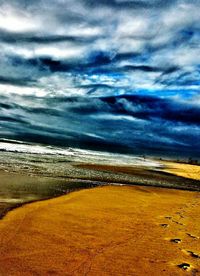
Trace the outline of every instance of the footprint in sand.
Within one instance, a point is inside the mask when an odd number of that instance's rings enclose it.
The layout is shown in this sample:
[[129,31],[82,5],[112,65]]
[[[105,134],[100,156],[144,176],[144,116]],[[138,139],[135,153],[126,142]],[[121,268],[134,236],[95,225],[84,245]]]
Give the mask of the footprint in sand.
[[182,241],[182,240],[178,238],[173,238],[175,239],[170,239],[171,242],[176,243],[181,243]]
[[174,220],[171,221],[179,225],[182,225],[183,227],[184,224]]
[[[171,220],[172,222],[177,224],[183,226],[184,224],[178,221],[174,220],[172,216],[165,216],[165,219]],[[180,216],[181,216],[181,215],[180,214]]]
[[178,266],[178,267],[184,270],[186,270],[190,269],[190,264],[186,263],[182,263],[176,266]]
[[192,270],[191,271],[191,274],[193,276],[197,275],[198,272],[199,274],[199,270],[195,268],[191,269],[193,270],[190,269],[193,267],[188,263],[180,263],[182,264],[178,264],[177,267],[181,268],[183,270],[187,271]]
[[190,255],[191,256],[195,258],[200,258],[200,254],[194,253],[196,252],[190,251],[189,250],[187,251]]
[[190,256],[194,258],[200,258],[200,254],[194,252],[190,250],[181,249],[183,250],[181,251],[185,253],[185,254]]
[[189,233],[186,233],[188,236],[194,239],[199,239],[199,237]]
[[170,216],[165,216],[165,218],[171,220],[173,218]]
[[164,228],[170,227],[169,226],[169,224],[168,224],[163,223],[159,225]]
[[184,217],[181,212],[177,212],[175,213],[181,217],[179,218],[184,218]]

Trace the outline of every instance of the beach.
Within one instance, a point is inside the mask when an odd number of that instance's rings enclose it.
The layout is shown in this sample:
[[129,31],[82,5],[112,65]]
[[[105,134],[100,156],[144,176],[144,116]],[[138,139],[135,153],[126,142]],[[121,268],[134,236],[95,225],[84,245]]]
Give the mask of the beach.
[[1,51],[0,76],[0,276],[200,276],[200,15],[200,0],[164,0],[105,0],[101,1],[83,0],[10,0],[0,0],[0,47]]
[[[200,275],[200,198],[199,189],[192,191],[187,190],[188,186],[195,179],[194,190],[199,181],[198,166],[168,162],[161,168],[162,172],[155,173],[140,167],[100,166],[89,164],[78,165],[84,168],[104,173],[132,175],[142,182],[146,177],[150,181],[145,185],[107,184],[92,186],[96,188],[84,189],[90,187],[81,183],[75,188],[75,182],[70,184],[71,189],[67,190],[69,183],[62,179],[55,184],[57,180],[29,177],[22,175],[3,173],[7,189],[5,193],[12,190],[13,178],[17,185],[14,191],[21,190],[27,192],[21,194],[21,199],[26,198],[18,209],[15,203],[12,211],[8,209],[0,221],[0,275],[109,275]],[[158,183],[172,183],[170,188],[153,187],[150,182],[157,177]],[[173,185],[173,178],[178,184],[183,178],[186,184],[174,190]],[[24,195],[31,194],[38,197],[28,204],[29,200]],[[10,194],[10,198],[16,198],[16,194]],[[173,174],[179,175],[175,179]]]
[[79,191],[53,199],[25,205],[8,213],[0,222],[0,242],[1,246],[0,265],[0,274],[5,275],[138,275],[185,275],[186,271],[178,265],[186,263],[191,267],[187,268],[188,275],[198,275],[200,267],[200,244],[199,240],[200,234],[199,226],[200,216],[199,192],[180,191],[169,189],[149,187],[111,186],[105,186],[92,189]]
[[169,162],[163,161],[162,160],[162,164],[164,165],[164,171],[168,173],[183,177],[190,179],[200,180],[200,166],[198,165],[194,165],[183,163],[172,162],[168,161]]
[[137,158],[133,158],[129,164],[113,164],[114,158],[110,164],[107,162],[91,162],[82,162],[57,156],[51,156],[16,153],[0,153],[0,217],[2,217],[10,210],[20,206],[25,203],[48,199],[62,195],[76,190],[111,184],[114,185],[137,185],[170,188],[195,191],[200,191],[200,179],[199,166],[163,161],[156,161],[149,159],[145,160]]

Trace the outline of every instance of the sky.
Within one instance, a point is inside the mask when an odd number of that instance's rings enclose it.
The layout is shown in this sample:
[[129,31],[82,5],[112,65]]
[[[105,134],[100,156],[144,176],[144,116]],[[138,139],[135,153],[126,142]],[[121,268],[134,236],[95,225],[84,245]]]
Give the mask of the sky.
[[85,0],[0,0],[0,137],[66,147],[88,148],[101,151],[124,152],[135,154],[146,154],[162,156],[171,156],[200,157],[200,25],[199,21],[200,7],[200,0],[101,0],[97,1]]

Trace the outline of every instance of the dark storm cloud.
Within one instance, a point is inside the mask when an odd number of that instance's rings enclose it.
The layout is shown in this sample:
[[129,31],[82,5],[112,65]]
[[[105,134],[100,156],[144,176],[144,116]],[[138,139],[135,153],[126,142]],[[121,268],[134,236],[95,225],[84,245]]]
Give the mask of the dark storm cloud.
[[119,114],[130,115],[137,118],[148,120],[156,119],[166,121],[170,121],[174,123],[179,123],[179,122],[187,124],[194,124],[200,126],[200,107],[192,104],[185,105],[185,104],[175,101],[171,99],[164,99],[147,96],[131,95],[127,96],[107,97],[102,99],[109,105],[113,113]]
[[195,73],[190,71],[189,72],[185,71],[179,71],[177,74],[177,71],[174,75],[174,72],[169,72],[170,76],[165,76],[165,74],[164,74],[158,78],[157,82],[161,83],[169,87],[170,86],[175,86],[188,87],[196,85],[199,86],[200,82],[200,72],[199,68],[196,67],[195,69],[194,67]]
[[36,83],[36,81],[28,78],[15,78],[7,76],[6,77],[4,76],[0,76],[0,84],[8,84],[18,86],[30,86],[28,87],[35,85]]
[[[198,119],[200,114],[200,108],[192,103],[186,106],[175,100],[168,100],[144,96],[124,96],[97,98],[78,97],[43,99],[34,99],[35,106],[29,106],[34,101],[28,96],[14,100],[19,103],[12,107],[12,115],[2,117],[2,125],[6,132],[10,132],[9,138],[47,143],[64,146],[68,145],[103,150],[116,150],[118,147],[121,152],[124,146],[124,151],[137,153],[141,152],[158,153],[165,153],[169,150],[181,153],[184,148],[186,154],[191,154],[193,147],[196,146],[196,156],[200,155],[198,150],[199,146],[200,123]],[[16,115],[20,116],[20,120],[15,120]],[[5,105],[4,110],[10,110]],[[13,124],[9,125],[10,121]]]
[[139,1],[135,0],[130,1],[128,0],[118,0],[120,1],[114,0],[109,0],[111,1],[104,0],[98,1],[96,4],[94,1],[90,0],[83,0],[84,4],[85,2],[87,6],[92,7],[100,6],[105,5],[103,6],[111,7],[115,9],[120,9],[125,8],[130,9],[147,9],[156,8],[160,9],[165,7],[169,7],[170,5],[175,4],[176,0],[173,1],[173,0],[164,1],[160,0],[151,0],[153,1],[143,0]]
[[[78,61],[76,60],[60,60],[46,56],[41,56],[37,58],[28,58],[10,57],[11,62],[16,65],[22,65],[30,67],[34,67],[41,71],[48,70],[54,73],[65,72],[77,73],[77,74],[82,72],[87,73],[103,73],[107,74],[122,73],[127,74],[130,72],[138,71],[150,73],[157,72],[162,73],[157,81],[158,82],[165,84],[164,75],[170,74],[175,72],[179,70],[178,66],[163,66],[157,67],[159,66],[141,65],[129,65],[121,66],[117,63],[119,62],[118,57],[110,57],[108,53],[102,52],[95,52],[90,55],[87,59],[83,59]],[[170,85],[170,81],[167,76],[166,78],[168,82]],[[101,86],[101,84],[94,84],[94,86],[97,85]],[[104,85],[102,83],[102,88]],[[109,86],[115,88],[117,87]]]
[[20,44],[26,43],[47,44],[63,42],[72,42],[77,44],[81,44],[90,43],[94,41],[96,37],[83,37],[79,36],[59,35],[39,35],[32,33],[21,33],[9,32],[4,30],[0,30],[0,41],[6,43],[13,44],[22,43]]
[[199,22],[200,2],[185,0],[174,1],[151,0],[112,0],[108,1],[72,0],[31,1],[25,0],[1,1],[0,6],[0,129],[1,136],[44,143],[76,146],[117,151],[123,148],[130,152],[174,152],[185,152],[187,156],[195,149],[195,153],[200,155],[198,138],[200,133],[200,99],[199,95],[200,77],[200,29]]

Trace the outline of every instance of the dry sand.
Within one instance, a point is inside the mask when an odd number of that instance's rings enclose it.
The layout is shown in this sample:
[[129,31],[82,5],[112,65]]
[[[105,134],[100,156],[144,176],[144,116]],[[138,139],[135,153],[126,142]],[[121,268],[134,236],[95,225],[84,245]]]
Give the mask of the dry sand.
[[196,165],[185,164],[181,163],[162,161],[163,165],[165,166],[164,171],[175,175],[184,177],[197,180],[200,180],[200,166]]
[[[150,187],[110,186],[96,188],[75,192],[58,198],[26,205],[10,212],[0,221],[0,245],[1,249],[0,260],[0,275],[28,276],[33,275],[134,275],[200,275],[200,226],[200,194],[196,192],[181,191]],[[177,265],[188,263],[191,267],[185,271]]]

